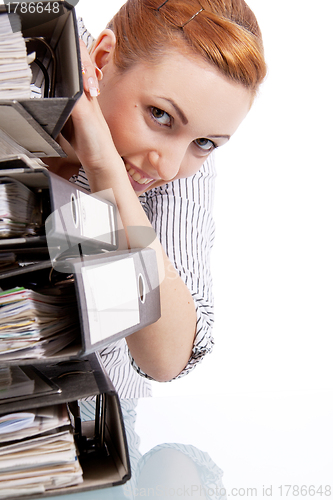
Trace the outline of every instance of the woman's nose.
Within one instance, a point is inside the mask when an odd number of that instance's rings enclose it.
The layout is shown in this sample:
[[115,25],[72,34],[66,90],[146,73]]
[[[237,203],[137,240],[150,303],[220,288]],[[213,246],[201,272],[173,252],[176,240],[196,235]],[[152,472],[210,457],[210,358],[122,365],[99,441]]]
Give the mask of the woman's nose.
[[180,146],[176,147],[176,145],[170,147],[166,147],[162,150],[157,150],[157,149],[150,151],[148,157],[150,162],[153,167],[157,172],[161,179],[168,181],[172,180],[178,173],[185,156],[186,152],[186,148]]

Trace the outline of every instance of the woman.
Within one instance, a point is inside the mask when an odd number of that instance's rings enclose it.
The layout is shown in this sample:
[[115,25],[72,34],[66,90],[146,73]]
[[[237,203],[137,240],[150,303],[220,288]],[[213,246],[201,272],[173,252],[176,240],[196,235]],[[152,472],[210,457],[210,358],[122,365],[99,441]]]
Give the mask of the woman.
[[[210,156],[214,149],[226,143],[247,114],[266,71],[260,31],[254,16],[243,0],[150,0],[128,0],[88,51],[82,42],[82,61],[85,92],[75,107],[69,124],[59,140],[68,155],[68,159],[51,161],[53,169],[64,176],[74,173],[82,166],[76,181],[96,192],[112,189],[124,228],[153,227],[158,236],[151,245],[157,253],[160,275],[161,317],[158,322],[127,337],[132,369],[124,352],[125,342],[113,344],[102,352],[106,366],[114,372],[109,374],[122,397],[149,395],[146,378],[166,381],[187,373],[212,347],[212,301],[209,270],[209,255],[213,233],[211,215],[214,172]],[[146,243],[137,236],[131,239],[128,231],[128,242],[131,247],[144,247]],[[83,30],[82,38],[88,35]]]

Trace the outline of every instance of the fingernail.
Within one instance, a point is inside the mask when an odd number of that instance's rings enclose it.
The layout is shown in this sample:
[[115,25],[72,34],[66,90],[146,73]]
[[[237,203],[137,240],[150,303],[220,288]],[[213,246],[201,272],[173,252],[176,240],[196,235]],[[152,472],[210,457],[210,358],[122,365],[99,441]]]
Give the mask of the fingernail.
[[98,87],[98,83],[96,86],[96,80],[92,77],[91,76],[88,80],[88,84],[89,92],[91,97],[96,97],[98,96],[100,92]]

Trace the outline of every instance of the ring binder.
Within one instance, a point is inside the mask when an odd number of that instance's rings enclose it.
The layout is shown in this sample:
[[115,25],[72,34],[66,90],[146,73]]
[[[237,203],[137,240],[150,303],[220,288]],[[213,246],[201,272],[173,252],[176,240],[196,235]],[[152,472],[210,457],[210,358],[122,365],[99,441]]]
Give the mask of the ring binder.
[[[99,355],[93,354],[75,363],[74,371],[72,363],[62,363],[37,368],[45,379],[58,386],[60,390],[56,393],[37,396],[27,399],[15,399],[15,401],[5,401],[0,404],[0,416],[21,411],[27,412],[42,407],[52,407],[66,403],[72,417],[74,437],[79,450],[79,461],[83,471],[83,483],[58,490],[47,491],[46,495],[62,493],[75,493],[124,484],[131,476],[131,472],[127,440],[118,396],[102,365]],[[96,411],[95,420],[85,422],[81,420],[78,400],[95,395],[100,402],[100,411]],[[45,494],[28,495],[24,498],[43,498]],[[65,375],[69,373],[73,373],[69,378]]]
[[[117,250],[117,232],[115,208],[111,202],[97,198],[86,191],[50,172],[36,160],[18,156],[0,161],[0,178],[11,178],[21,182],[37,194],[47,231],[37,236],[0,240],[0,253],[18,252],[22,258],[30,254],[36,258],[36,262],[2,271],[0,277],[0,286],[5,290],[19,286],[30,289],[33,283],[41,285],[49,284],[50,273],[59,283],[66,281],[69,274],[76,299],[79,326],[76,342],[56,353],[35,359],[31,353],[22,350],[19,362],[23,365],[34,363],[41,364],[80,357],[100,349],[158,320],[160,316],[160,304],[158,270],[155,252],[151,249]],[[91,227],[82,222],[81,210],[96,215],[91,203],[109,213],[108,224],[102,235],[91,233]],[[0,363],[14,365],[20,353],[18,353],[10,356],[0,354]],[[108,240],[106,234],[112,235]]]
[[[63,0],[47,2],[43,0],[39,4],[43,6],[57,4],[60,12],[54,13],[45,9],[38,16],[38,23],[36,19],[36,13],[29,13],[29,9],[16,9],[22,23],[22,33],[25,38],[31,40],[31,47],[35,50],[36,43],[40,46],[47,44],[49,48],[45,47],[45,51],[38,50],[38,59],[48,73],[49,71],[51,97],[23,99],[18,103],[28,114],[30,118],[28,122],[33,129],[38,123],[46,132],[53,150],[46,153],[47,156],[54,156],[54,140],[62,129],[74,106],[77,99],[81,96],[83,89],[79,43],[75,11],[72,5]],[[17,100],[1,100],[0,108],[5,107],[0,117],[1,129],[20,145],[22,138],[26,140],[26,132],[22,132],[23,123],[13,132],[8,130],[9,106],[17,107]],[[38,71],[34,71],[33,82],[37,87],[41,86],[45,73],[37,65]],[[32,151],[27,148],[35,156],[45,156],[45,151],[41,150]],[[8,5],[0,5],[0,14],[8,11]],[[22,118],[27,119],[22,112]],[[38,37],[40,43],[36,42]]]
[[[54,263],[63,256],[69,255],[73,257],[80,257],[82,249],[96,252],[116,250],[118,243],[118,238],[116,218],[116,208],[112,203],[83,189],[51,172],[40,163],[34,160],[30,160],[23,155],[0,160],[0,180],[9,177],[20,182],[34,191],[39,200],[45,226],[44,234],[40,236],[45,246],[45,237],[47,237],[50,259]],[[96,217],[99,213],[101,221],[96,231]],[[0,241],[0,246],[5,243]],[[10,240],[6,246],[10,246]],[[34,244],[39,240],[35,239]]]

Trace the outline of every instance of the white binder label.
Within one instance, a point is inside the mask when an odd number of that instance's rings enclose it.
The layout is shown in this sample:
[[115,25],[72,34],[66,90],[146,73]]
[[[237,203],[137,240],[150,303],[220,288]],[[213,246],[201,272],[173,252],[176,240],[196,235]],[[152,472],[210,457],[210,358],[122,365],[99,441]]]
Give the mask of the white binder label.
[[113,225],[110,218],[110,206],[108,203],[98,199],[91,195],[88,195],[80,191],[77,191],[79,199],[80,211],[81,233],[82,236],[90,239],[98,239],[110,244],[111,243],[112,231],[114,231]]
[[128,258],[99,265],[82,268],[82,275],[87,305],[88,318],[90,333],[91,343],[94,344],[140,323],[139,302],[137,283],[134,261],[132,258]]

